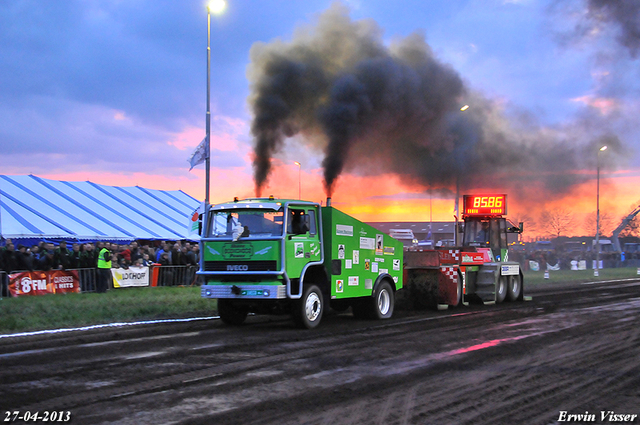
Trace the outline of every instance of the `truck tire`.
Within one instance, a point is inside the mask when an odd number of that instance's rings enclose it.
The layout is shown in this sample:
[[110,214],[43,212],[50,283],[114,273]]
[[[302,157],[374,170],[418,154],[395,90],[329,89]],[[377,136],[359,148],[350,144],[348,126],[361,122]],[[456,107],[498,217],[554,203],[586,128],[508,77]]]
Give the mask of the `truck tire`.
[[311,329],[317,327],[321,320],[324,311],[323,296],[321,291],[317,285],[305,285],[303,289],[303,294],[301,298],[295,301],[293,317],[298,326],[307,329]]
[[522,284],[521,275],[511,276],[509,280],[507,295],[507,299],[510,301],[516,301],[521,298],[522,288]]
[[379,320],[384,319],[388,319],[392,317],[394,309],[394,293],[390,285],[387,281],[383,281],[377,286],[370,304],[370,312],[369,316],[373,319]]
[[497,282],[495,299],[496,303],[500,303],[504,301],[506,298],[508,290],[508,286],[507,277],[505,276],[499,276]]
[[233,301],[228,299],[218,299],[218,313],[221,319],[225,324],[230,325],[237,326],[243,324],[249,312],[245,309],[238,308],[233,305]]

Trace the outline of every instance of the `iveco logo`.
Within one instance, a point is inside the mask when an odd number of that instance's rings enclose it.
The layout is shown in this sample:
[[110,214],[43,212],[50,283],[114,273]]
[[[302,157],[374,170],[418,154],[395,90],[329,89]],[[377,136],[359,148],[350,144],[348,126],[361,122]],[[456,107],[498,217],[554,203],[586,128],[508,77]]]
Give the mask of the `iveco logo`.
[[248,271],[249,267],[248,265],[227,265],[227,271]]

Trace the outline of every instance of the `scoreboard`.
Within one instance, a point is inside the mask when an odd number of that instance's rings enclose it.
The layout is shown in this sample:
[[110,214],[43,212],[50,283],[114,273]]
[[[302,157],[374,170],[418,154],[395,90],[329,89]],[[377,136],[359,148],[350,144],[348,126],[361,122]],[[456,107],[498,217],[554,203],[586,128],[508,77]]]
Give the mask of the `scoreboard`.
[[466,216],[499,216],[506,215],[506,194],[493,194],[489,195],[464,195],[463,200],[463,214]]

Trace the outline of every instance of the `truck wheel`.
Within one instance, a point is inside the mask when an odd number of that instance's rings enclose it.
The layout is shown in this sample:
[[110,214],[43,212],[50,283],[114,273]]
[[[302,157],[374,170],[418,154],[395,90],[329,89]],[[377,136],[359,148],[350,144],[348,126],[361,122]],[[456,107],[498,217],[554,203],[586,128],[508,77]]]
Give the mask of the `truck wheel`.
[[294,318],[298,325],[303,328],[310,329],[315,328],[320,323],[324,309],[323,306],[323,296],[318,286],[314,285],[304,286],[302,297],[295,302]]
[[370,316],[374,319],[387,319],[392,317],[394,309],[394,294],[390,284],[386,281],[382,281],[375,290],[374,297],[370,300],[372,301],[371,308],[371,312]]
[[507,295],[508,289],[507,277],[505,276],[499,276],[498,281],[496,289],[496,303],[500,303],[504,301],[505,300]]
[[518,274],[518,276],[511,276],[509,280],[507,295],[508,301],[517,301],[521,297],[522,289],[522,285],[521,278]]
[[248,310],[238,308],[233,305],[233,301],[228,299],[218,299],[218,313],[221,319],[225,324],[230,325],[241,325],[245,320],[248,314]]

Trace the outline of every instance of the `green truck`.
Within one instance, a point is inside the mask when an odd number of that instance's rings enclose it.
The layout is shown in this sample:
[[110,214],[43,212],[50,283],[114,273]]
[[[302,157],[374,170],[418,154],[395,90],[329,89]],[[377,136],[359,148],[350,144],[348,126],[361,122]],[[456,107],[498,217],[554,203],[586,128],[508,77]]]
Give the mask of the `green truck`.
[[264,314],[291,314],[298,325],[304,328],[313,328],[318,325],[327,306],[339,311],[351,307],[356,318],[388,319],[393,315],[395,294],[403,285],[403,243],[332,207],[328,198],[326,207],[308,201],[277,199],[272,197],[239,200],[211,206],[205,214],[201,238],[201,261],[199,273],[205,281],[201,288],[201,297],[217,299],[219,315],[225,323],[235,325],[243,323],[249,313]]

